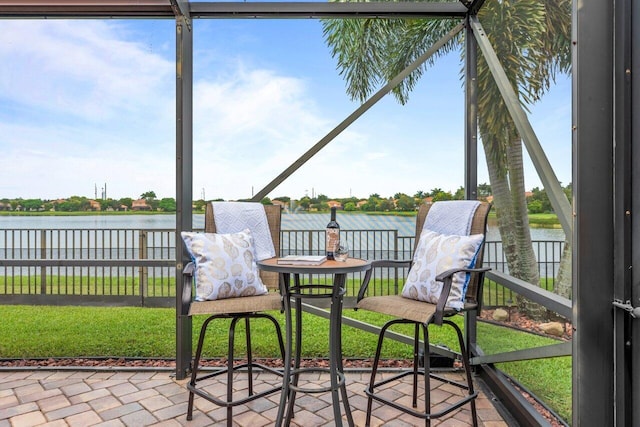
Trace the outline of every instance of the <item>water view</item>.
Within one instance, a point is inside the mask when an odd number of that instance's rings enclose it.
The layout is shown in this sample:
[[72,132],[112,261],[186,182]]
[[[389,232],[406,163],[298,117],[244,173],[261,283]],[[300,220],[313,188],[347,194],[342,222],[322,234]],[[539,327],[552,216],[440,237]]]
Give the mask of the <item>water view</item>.
[[[88,215],[86,216],[0,216],[0,229],[175,229],[175,215]],[[338,214],[338,222],[343,230],[398,230],[398,236],[413,236],[415,232],[415,217],[388,215],[346,214]],[[282,214],[282,230],[324,230],[329,217],[327,213]],[[564,241],[564,235],[561,228],[531,228],[532,240]],[[495,223],[490,222],[487,241],[496,241],[500,240],[498,231]],[[204,225],[204,214],[194,214],[193,225],[195,229],[202,229]]]

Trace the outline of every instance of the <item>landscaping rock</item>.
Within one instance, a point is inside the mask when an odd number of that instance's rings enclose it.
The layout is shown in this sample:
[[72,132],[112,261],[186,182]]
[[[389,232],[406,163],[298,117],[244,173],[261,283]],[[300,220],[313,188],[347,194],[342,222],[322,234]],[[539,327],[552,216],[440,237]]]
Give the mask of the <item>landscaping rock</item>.
[[492,316],[494,320],[499,321],[504,321],[508,320],[509,316],[509,313],[505,310],[501,308],[497,308],[494,312]]
[[551,322],[547,323],[543,323],[539,325],[540,329],[547,334],[560,337],[564,335],[564,327],[561,323],[557,322]]

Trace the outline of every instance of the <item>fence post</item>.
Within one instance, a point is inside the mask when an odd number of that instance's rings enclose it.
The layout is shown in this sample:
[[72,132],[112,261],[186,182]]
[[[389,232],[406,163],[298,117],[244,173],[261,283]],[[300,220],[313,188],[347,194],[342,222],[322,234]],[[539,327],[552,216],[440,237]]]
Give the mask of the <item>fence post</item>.
[[[393,230],[393,257],[394,261],[399,259],[398,252],[399,243],[398,238],[398,232],[397,230]],[[399,294],[399,281],[398,268],[394,268],[394,281],[395,295]]]
[[[148,284],[148,267],[142,265],[139,269],[139,289],[141,301],[142,305],[144,305],[144,299],[147,294]],[[147,247],[148,245],[147,240],[148,236],[146,230],[139,230],[139,259],[143,260],[147,258]]]
[[[40,240],[40,259],[46,259],[46,249],[47,245],[46,240],[46,230],[42,229],[40,235],[41,233]],[[46,292],[46,282],[47,284],[46,275],[46,267],[40,267],[40,293],[44,295]]]
[[[313,230],[309,230],[308,233],[308,246],[307,250],[308,250],[307,254],[314,254],[313,249],[314,245],[313,244],[313,234],[314,236]],[[308,281],[312,283],[312,276],[310,273],[308,276]],[[319,240],[318,245],[319,254],[320,254],[324,253],[320,251],[321,245],[320,247],[320,242]]]

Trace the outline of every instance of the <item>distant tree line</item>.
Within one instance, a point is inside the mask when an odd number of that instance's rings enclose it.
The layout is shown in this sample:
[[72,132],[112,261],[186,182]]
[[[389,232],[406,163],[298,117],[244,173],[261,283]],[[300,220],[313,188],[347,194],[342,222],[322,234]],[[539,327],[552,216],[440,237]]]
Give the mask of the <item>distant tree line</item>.
[[24,199],[20,198],[14,199],[0,198],[0,210],[35,212],[51,211],[64,212],[115,211],[144,210],[151,211],[176,212],[176,202],[174,198],[167,198],[157,199],[155,192],[151,191],[147,191],[141,195],[139,199],[135,199],[128,197],[117,199],[110,198],[100,199],[92,199],[82,196],[74,196],[64,199],[49,200],[37,199]]
[[[531,190],[532,194],[527,199],[527,205],[529,213],[533,214],[540,213],[553,213],[553,209],[551,203],[545,190],[536,187]],[[572,201],[572,185],[570,184],[563,188],[564,192],[570,202]]]
[[[276,197],[272,199],[265,197],[261,202],[265,204],[281,203],[294,209],[304,211],[328,211],[330,207],[330,202],[338,202],[344,211],[385,212],[408,212],[415,211],[419,205],[427,201],[432,202],[448,200],[464,200],[464,188],[460,187],[454,194],[437,187],[428,192],[418,191],[412,195],[397,193],[392,196],[384,197],[375,192],[365,199],[354,197],[332,199],[322,194],[312,197],[306,196],[298,200],[293,200],[287,196]],[[0,199],[0,208],[5,210],[34,212],[41,211],[58,211],[62,212],[85,211],[117,211],[140,210],[167,212],[176,212],[176,202],[174,198],[164,198],[158,199],[154,191],[148,191],[141,194],[137,200],[128,197],[117,199],[108,198],[95,200],[80,196],[72,196],[66,199],[56,200],[28,199]],[[528,213],[553,213],[552,207],[545,190],[535,187],[527,198]],[[478,185],[478,199],[491,201],[492,193],[490,184],[483,183]],[[222,201],[223,199],[206,200],[199,199],[193,201],[193,207],[195,211],[203,211],[208,201]],[[570,201],[572,196],[572,188],[570,184],[563,188]]]

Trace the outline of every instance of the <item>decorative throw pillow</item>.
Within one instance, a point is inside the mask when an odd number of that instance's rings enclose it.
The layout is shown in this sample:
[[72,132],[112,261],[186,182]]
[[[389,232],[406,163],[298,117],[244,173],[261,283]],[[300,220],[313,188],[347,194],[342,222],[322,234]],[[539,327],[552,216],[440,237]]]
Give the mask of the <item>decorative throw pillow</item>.
[[[407,278],[402,291],[402,296],[408,298],[437,304],[442,291],[443,283],[435,280],[437,275],[451,268],[474,268],[477,254],[484,237],[482,234],[466,236],[452,235],[446,235],[424,229],[421,234]],[[452,286],[447,302],[448,307],[459,309],[463,307],[464,297],[469,279],[469,273],[460,272],[453,276]]]
[[212,300],[266,294],[268,290],[261,280],[255,259],[255,250],[252,236],[250,231],[247,229],[241,232],[228,234],[185,232],[180,233],[195,264],[196,296],[196,301]]

